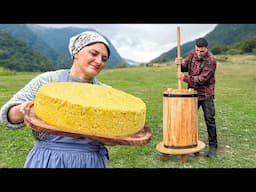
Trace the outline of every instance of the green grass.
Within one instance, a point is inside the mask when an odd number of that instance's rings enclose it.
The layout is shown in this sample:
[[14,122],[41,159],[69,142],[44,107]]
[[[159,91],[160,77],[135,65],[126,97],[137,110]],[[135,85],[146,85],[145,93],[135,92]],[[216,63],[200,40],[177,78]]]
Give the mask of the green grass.
[[[217,157],[210,159],[205,156],[208,150],[208,146],[201,151],[197,158],[192,154],[186,154],[187,160],[186,166],[189,168],[256,168],[256,131],[255,127],[256,123],[256,56],[228,56],[227,61],[218,63],[216,74],[216,97],[215,101],[216,111],[216,118],[219,148]],[[182,168],[180,155],[170,155],[166,161],[161,160],[161,153],[156,150],[156,145],[163,140],[162,119],[162,92],[168,88],[177,89],[178,85],[176,77],[177,67],[173,64],[161,67],[144,67],[113,69],[104,70],[99,74],[98,79],[107,84],[113,87],[127,92],[141,98],[146,103],[147,109],[147,120],[153,132],[151,140],[149,144],[142,146],[107,146],[110,154],[110,159],[108,162],[108,168]],[[12,168],[15,167],[23,167],[24,162],[27,154],[33,145],[34,141],[30,128],[25,128],[17,130],[12,130],[0,124],[0,167]],[[4,104],[13,94],[21,88],[32,78],[38,74],[35,73],[18,73],[10,77],[11,76],[0,76],[0,105]],[[206,128],[201,109],[198,114],[199,123],[198,128],[199,140],[208,144]],[[186,89],[186,84],[182,82],[182,88]]]

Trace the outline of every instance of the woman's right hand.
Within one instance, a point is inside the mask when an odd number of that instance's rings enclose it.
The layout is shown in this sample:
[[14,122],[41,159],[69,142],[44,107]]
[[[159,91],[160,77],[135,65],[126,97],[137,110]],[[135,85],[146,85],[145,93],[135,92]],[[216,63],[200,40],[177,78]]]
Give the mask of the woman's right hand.
[[11,123],[20,123],[24,121],[25,112],[25,108],[28,106],[32,105],[34,103],[31,101],[27,101],[19,105],[14,106],[9,110],[8,114],[8,118]]
[[20,106],[19,109],[21,113],[25,114],[25,108],[30,106],[34,104],[33,103],[32,101],[27,101],[25,102],[20,105],[18,106]]

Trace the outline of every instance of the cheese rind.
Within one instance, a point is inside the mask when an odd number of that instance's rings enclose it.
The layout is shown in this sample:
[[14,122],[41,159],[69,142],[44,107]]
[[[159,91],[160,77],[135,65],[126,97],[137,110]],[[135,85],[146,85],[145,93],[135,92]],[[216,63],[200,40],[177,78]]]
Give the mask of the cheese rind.
[[146,115],[146,105],[141,99],[123,91],[108,87],[84,83],[66,82],[56,82],[54,83],[50,83],[43,85],[38,91],[34,103],[34,110],[37,117],[49,124],[52,125],[61,130],[75,133],[86,134],[101,136],[127,136],[136,133],[144,127]]

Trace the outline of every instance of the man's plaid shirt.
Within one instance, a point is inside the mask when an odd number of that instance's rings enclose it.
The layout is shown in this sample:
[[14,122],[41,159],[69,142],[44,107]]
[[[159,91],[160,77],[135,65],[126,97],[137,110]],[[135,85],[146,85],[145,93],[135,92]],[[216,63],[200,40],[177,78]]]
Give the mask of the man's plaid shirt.
[[198,100],[203,100],[211,96],[214,96],[215,82],[216,59],[217,58],[210,52],[208,51],[204,57],[200,58],[198,58],[197,54],[194,52],[190,52],[187,56],[187,57],[182,60],[181,71],[184,72],[189,72],[187,73],[189,74],[184,76],[184,81],[188,83],[188,88],[192,88],[196,90],[198,93]]

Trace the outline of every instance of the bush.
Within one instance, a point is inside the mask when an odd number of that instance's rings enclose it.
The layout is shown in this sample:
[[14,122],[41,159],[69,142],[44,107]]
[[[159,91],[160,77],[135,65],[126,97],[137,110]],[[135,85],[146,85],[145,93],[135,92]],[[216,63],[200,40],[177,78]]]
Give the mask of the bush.
[[14,75],[17,73],[14,71],[12,71],[8,69],[1,67],[0,68],[0,74],[1,76],[8,75]]
[[233,55],[242,54],[242,51],[239,49],[230,49],[225,53],[228,54]]
[[228,56],[222,55],[217,57],[217,61],[222,62],[226,62],[228,60]]

